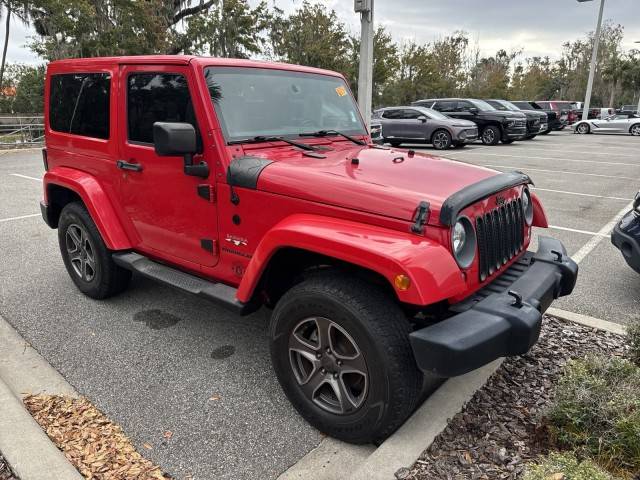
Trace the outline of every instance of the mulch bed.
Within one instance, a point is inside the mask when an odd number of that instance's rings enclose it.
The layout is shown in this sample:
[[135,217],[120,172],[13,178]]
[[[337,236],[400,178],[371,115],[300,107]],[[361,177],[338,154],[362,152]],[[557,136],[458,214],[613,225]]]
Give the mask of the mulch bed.
[[0,480],[20,480],[13,473],[10,468],[8,464],[0,452]]
[[[85,398],[72,398],[54,395],[31,395],[24,398],[24,403],[30,413],[51,439],[85,478],[95,480],[164,480],[169,478],[156,466],[137,452],[120,427],[112,422]],[[0,473],[0,480],[4,480]]]
[[395,474],[398,479],[421,480],[496,480],[521,478],[527,462],[551,450],[546,433],[540,425],[542,414],[551,401],[555,384],[568,360],[585,356],[590,353],[600,353],[612,355],[624,355],[626,348],[623,338],[617,335],[546,317],[541,337],[537,345],[525,356],[509,358],[465,407],[449,424],[411,469],[401,469]]

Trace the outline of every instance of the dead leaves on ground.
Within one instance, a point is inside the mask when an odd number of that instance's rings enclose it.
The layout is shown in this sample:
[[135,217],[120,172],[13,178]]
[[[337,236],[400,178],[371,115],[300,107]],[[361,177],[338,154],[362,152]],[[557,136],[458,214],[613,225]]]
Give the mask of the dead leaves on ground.
[[99,480],[165,480],[171,477],[164,475],[160,469],[138,453],[120,427],[112,422],[85,398],[75,398],[53,395],[30,395],[24,398],[25,406],[51,439],[85,478]]

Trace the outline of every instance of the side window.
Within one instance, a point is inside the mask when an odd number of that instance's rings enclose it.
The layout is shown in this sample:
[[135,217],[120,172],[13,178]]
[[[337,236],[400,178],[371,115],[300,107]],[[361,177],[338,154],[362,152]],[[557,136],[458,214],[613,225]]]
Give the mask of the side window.
[[416,110],[410,109],[406,109],[404,110],[403,111],[403,119],[416,119],[422,115]]
[[109,139],[109,128],[110,84],[111,78],[109,74],[101,73],[81,73],[77,74],[66,74],[52,75],[50,83],[49,112],[49,124],[51,129],[55,131],[89,137],[103,139]]
[[543,109],[552,109],[549,102],[535,102]]
[[453,101],[438,101],[440,102],[436,102],[433,108],[438,111],[443,112],[451,112],[456,111],[456,108],[457,102]]
[[456,111],[461,112],[469,112],[473,106],[470,102],[466,101],[458,101],[457,103],[457,107]]
[[385,110],[383,114],[382,113],[382,118],[389,119],[398,119],[400,111],[398,110]]
[[158,122],[183,122],[192,124],[198,133],[195,115],[189,92],[186,78],[181,74],[159,73],[132,73],[127,80],[127,105],[128,139],[133,142],[149,144],[153,143],[153,123]]

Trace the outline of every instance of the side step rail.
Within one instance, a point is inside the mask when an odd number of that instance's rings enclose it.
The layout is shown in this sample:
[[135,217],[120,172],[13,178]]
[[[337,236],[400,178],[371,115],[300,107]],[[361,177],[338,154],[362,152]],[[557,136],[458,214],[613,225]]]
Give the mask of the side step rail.
[[237,289],[221,283],[212,282],[154,261],[142,255],[132,252],[115,253],[111,256],[116,264],[126,269],[139,273],[143,276],[209,300],[237,313],[243,315],[255,310],[250,308],[248,304],[238,301],[236,297]]

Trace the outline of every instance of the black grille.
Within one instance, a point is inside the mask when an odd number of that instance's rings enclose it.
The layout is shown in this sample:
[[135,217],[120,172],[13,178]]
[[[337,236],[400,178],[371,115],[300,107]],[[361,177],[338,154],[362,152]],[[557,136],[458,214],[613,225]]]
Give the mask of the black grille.
[[524,245],[524,224],[521,198],[507,203],[481,216],[476,219],[476,228],[478,247],[480,280],[484,281],[490,275],[499,270],[510,260],[521,251]]

